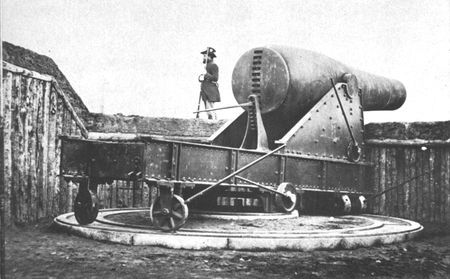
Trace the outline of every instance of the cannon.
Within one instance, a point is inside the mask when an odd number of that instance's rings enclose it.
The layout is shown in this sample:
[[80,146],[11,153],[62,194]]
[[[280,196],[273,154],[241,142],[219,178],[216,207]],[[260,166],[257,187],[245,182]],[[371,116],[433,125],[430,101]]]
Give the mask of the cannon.
[[154,227],[166,231],[178,230],[186,221],[190,211],[235,212],[291,212],[296,209],[316,213],[361,213],[368,209],[367,198],[374,194],[372,179],[373,166],[366,158],[363,138],[364,132],[363,112],[371,110],[392,110],[402,106],[406,97],[406,90],[400,82],[362,72],[318,53],[289,47],[273,46],[252,49],[243,54],[236,64],[232,76],[232,88],[236,100],[245,110],[225,124],[204,143],[198,143],[160,139],[149,136],[142,136],[130,142],[87,140],[68,138],[62,139],[61,173],[66,179],[81,182],[74,206],[75,216],[80,224],[88,224],[94,221],[98,212],[97,185],[115,180],[127,180],[136,188],[140,182],[157,191],[156,195],[149,201],[151,222]]
[[[273,148],[275,141],[281,139],[307,114],[314,114],[314,122],[323,120],[332,116],[327,114],[330,109],[320,99],[326,99],[325,95],[335,95],[332,80],[336,83],[342,83],[342,89],[346,92],[340,100],[349,103],[335,108],[343,112],[350,122],[357,122],[361,124],[353,125],[354,134],[363,129],[363,116],[362,111],[383,110],[395,110],[403,104],[406,98],[406,91],[402,83],[398,81],[366,73],[352,68],[321,54],[306,50],[288,47],[273,46],[252,49],[243,54],[236,64],[232,76],[232,87],[235,98],[239,104],[246,103],[254,98],[258,98],[258,110],[253,106],[245,107],[246,111],[233,122],[227,123],[232,131],[221,131],[222,135],[214,134],[214,140],[218,143],[230,146],[237,146],[246,135],[250,135],[250,131],[245,129],[247,123],[257,123],[257,118],[261,118],[264,127],[257,127],[253,130],[265,131],[259,135],[256,145],[263,149]],[[340,116],[329,121],[345,129],[344,118]],[[246,143],[240,146],[253,148],[251,141],[247,139]],[[318,106],[324,109],[319,113],[314,113],[313,107],[318,110]],[[322,136],[333,131],[328,129]],[[269,141],[265,141],[264,133]],[[257,112],[261,117],[255,115]],[[300,146],[291,148],[301,148]]]

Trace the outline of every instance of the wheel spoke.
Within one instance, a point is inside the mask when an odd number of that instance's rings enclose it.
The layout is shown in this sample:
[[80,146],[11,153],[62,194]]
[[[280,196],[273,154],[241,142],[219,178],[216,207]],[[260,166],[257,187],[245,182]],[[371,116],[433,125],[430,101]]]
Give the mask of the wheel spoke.
[[178,218],[179,219],[183,219],[183,215],[181,213],[174,211],[172,211],[172,216]]
[[175,223],[173,218],[171,217],[169,218],[170,222],[170,226],[173,230],[175,227]]

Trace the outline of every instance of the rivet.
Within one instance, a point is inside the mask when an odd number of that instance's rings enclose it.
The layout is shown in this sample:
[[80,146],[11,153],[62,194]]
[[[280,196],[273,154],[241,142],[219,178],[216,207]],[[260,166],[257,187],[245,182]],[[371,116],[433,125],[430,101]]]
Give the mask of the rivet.
[[339,108],[339,105],[335,106],[338,108]]
[[303,126],[300,126],[300,128],[303,128]]
[[322,131],[325,131],[325,128],[322,128]]
[[330,115],[329,119],[331,120],[332,118]]

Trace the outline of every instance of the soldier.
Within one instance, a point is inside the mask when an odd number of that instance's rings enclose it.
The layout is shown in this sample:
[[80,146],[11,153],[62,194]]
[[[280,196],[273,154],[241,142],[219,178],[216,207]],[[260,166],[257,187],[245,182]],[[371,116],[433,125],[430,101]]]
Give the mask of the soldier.
[[[202,78],[198,78],[201,83],[201,89],[200,93],[201,97],[204,102],[206,109],[214,108],[214,102],[220,102],[220,94],[218,89],[218,85],[219,71],[217,64],[213,61],[216,56],[215,53],[215,49],[209,46],[206,50],[201,52],[203,55],[203,63],[207,65],[205,65],[206,73],[202,75],[201,74]],[[213,111],[208,113],[208,119],[217,119],[216,113]]]

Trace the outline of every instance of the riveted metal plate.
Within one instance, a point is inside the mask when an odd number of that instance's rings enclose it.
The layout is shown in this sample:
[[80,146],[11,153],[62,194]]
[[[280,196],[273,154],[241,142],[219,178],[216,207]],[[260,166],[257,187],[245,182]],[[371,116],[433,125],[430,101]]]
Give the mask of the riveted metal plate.
[[[287,148],[294,153],[311,156],[326,158],[343,159],[347,160],[347,148],[352,139],[348,129],[340,105],[332,88],[289,132],[282,141],[287,142]],[[363,112],[360,108],[360,98],[355,96],[352,100],[348,98],[343,88],[344,83],[335,85],[339,95],[352,132],[358,145],[363,149],[363,121],[361,121]]]
[[146,173],[147,177],[164,178],[170,178],[170,172],[172,168],[171,163],[172,154],[172,149],[169,143],[163,142],[164,143],[154,142],[147,142],[145,149]]
[[143,167],[144,143],[122,143],[100,142],[94,142],[90,145],[89,154],[91,157],[91,177],[120,179],[128,179],[128,173],[135,171],[142,171]]
[[[256,164],[240,174],[243,177],[259,183],[265,185],[275,186],[278,185],[280,171],[280,167],[279,156],[272,155],[268,157],[261,161]],[[257,159],[263,155],[263,154],[248,153],[244,151],[240,151],[238,154],[237,162],[238,166],[237,169],[238,169]]]
[[224,177],[229,173],[230,165],[230,153],[228,150],[220,149],[216,149],[205,147],[183,145],[180,151],[179,166],[179,176],[182,177],[189,178],[194,181],[208,181],[214,182]]
[[341,164],[337,163],[327,162],[327,172],[326,185],[331,188],[346,190],[351,191],[362,191],[361,187],[362,181],[360,175],[360,166],[358,165]]
[[304,184],[309,185],[315,185],[317,186],[322,185],[322,181],[321,177],[322,171],[322,166],[323,162],[316,160],[310,160],[299,158],[289,158],[289,156],[286,160],[286,164],[285,181],[289,181],[295,185],[300,185]]

